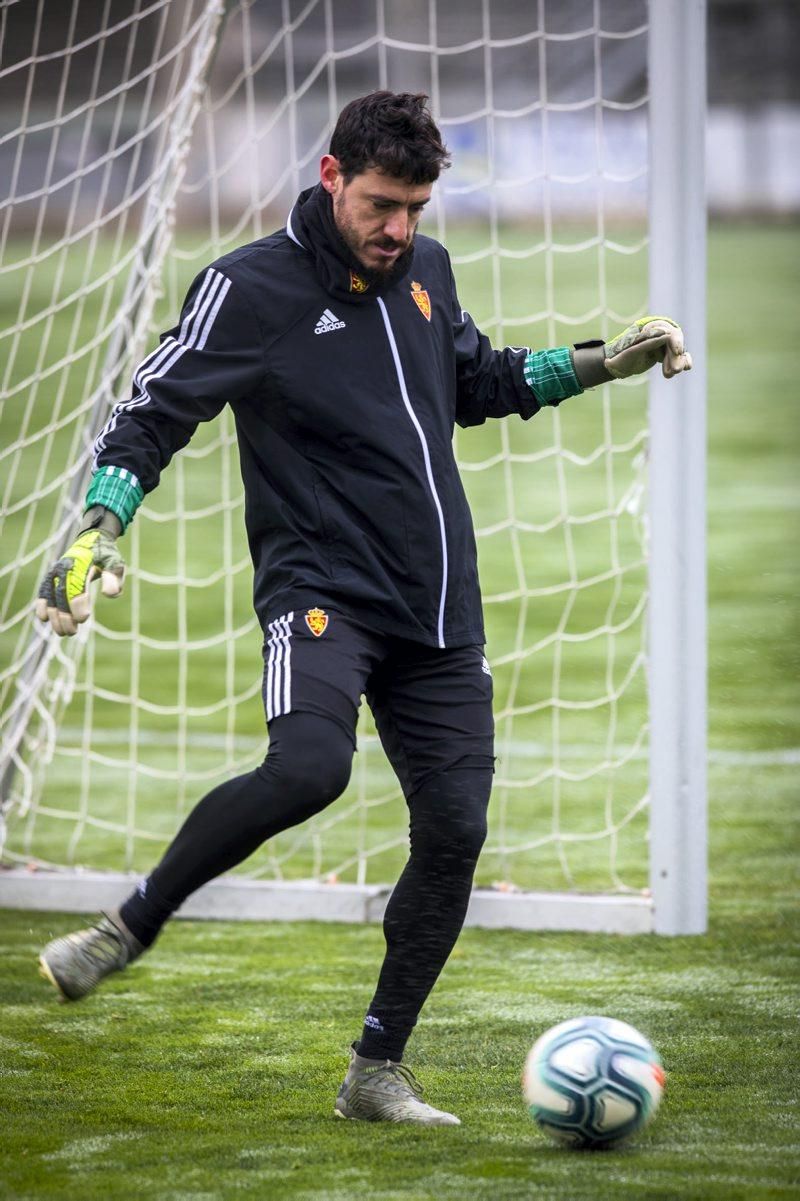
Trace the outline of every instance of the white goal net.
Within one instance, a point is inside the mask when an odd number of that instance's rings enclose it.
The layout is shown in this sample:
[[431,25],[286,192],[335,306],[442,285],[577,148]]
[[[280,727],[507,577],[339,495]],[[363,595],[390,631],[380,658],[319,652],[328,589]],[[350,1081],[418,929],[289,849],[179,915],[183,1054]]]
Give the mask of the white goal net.
[[[125,0],[0,4],[0,286],[5,319],[0,337],[0,522],[4,550],[0,579],[3,821],[0,836],[6,877],[48,880],[147,871],[194,802],[213,785],[260,763],[267,746],[260,695],[262,635],[254,618],[235,437],[230,413],[199,431],[145,502],[122,545],[130,569],[122,599],[99,603],[76,639],[59,641],[32,621],[32,604],[43,569],[64,548],[81,514],[95,434],[159,332],[173,323],[190,278],[221,252],[282,226],[298,190],[312,183],[340,107],[374,88],[426,92],[453,157],[423,226],[452,253],[462,303],[496,344],[552,346],[611,333],[648,309],[648,7],[645,0],[490,1],[486,0]],[[647,387],[637,382],[594,390],[526,423],[512,419],[457,433],[456,450],[475,518],[496,702],[498,759],[488,838],[476,882],[505,899],[529,891],[630,898],[628,928],[649,928],[647,614]],[[322,917],[336,891],[396,880],[407,849],[405,805],[363,707],[354,777],[345,796],[317,818],[273,840],[242,867],[232,882],[314,881]]]

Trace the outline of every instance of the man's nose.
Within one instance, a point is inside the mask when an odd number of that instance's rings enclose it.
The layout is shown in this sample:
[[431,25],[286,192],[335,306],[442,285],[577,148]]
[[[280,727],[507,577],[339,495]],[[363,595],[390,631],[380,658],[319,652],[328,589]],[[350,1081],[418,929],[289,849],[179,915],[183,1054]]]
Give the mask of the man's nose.
[[384,225],[384,235],[389,238],[398,243],[403,244],[407,242],[409,234],[409,216],[405,211],[401,210],[392,213],[387,219]]

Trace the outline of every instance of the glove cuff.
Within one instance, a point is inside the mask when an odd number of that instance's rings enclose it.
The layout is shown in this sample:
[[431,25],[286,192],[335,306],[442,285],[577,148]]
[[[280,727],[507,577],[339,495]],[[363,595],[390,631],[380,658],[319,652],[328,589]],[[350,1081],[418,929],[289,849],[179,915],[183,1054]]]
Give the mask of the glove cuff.
[[86,497],[85,505],[87,509],[100,505],[115,515],[121,523],[121,532],[126,531],[144,497],[144,492],[137,477],[127,469],[110,466],[100,468],[94,476]]
[[107,533],[114,539],[118,538],[123,532],[122,522],[112,511],[100,505],[95,505],[84,512],[80,534],[90,531],[97,530]]
[[575,344],[572,354],[573,368],[582,388],[591,388],[613,380],[613,376],[605,366],[605,343],[601,340],[594,340]]

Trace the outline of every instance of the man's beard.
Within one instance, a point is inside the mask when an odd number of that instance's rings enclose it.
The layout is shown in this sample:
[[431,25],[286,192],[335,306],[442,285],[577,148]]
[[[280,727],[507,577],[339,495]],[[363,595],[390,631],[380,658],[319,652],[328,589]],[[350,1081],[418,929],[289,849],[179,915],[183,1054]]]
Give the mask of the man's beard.
[[[365,280],[368,286],[383,285],[395,277],[400,277],[405,273],[409,252],[413,248],[414,240],[414,234],[408,244],[391,263],[384,267],[370,267],[363,263],[353,243],[348,236],[349,228],[346,218],[340,221],[335,221],[337,236],[341,245],[347,253],[358,265],[358,272]],[[338,209],[341,216],[341,210],[334,200],[334,210]]]
[[405,265],[408,252],[413,244],[413,238],[411,244],[392,262],[383,268],[375,268],[366,266],[351,250],[359,265],[359,273],[366,281],[369,286],[384,285],[396,277],[402,276],[406,269]]

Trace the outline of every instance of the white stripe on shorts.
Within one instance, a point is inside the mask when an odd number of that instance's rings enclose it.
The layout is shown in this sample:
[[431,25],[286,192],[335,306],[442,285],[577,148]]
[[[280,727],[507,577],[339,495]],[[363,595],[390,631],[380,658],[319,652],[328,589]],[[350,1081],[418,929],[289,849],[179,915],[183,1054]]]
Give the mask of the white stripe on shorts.
[[295,615],[291,612],[269,623],[268,653],[266,666],[265,703],[267,721],[291,711],[291,623]]

